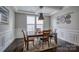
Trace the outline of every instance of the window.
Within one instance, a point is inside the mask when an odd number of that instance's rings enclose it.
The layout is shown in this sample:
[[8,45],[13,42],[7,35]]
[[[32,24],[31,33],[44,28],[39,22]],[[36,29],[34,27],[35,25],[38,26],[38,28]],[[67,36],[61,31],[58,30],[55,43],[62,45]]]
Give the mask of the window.
[[35,30],[35,16],[27,16],[27,34],[34,34]]
[[33,24],[27,24],[27,31],[34,31],[35,29],[35,25]]
[[[27,26],[27,34],[35,34],[35,32],[38,28],[39,29],[43,30],[43,21],[42,20],[38,20],[38,17],[34,16],[32,16],[28,15],[26,21],[27,19],[27,24],[26,22]],[[35,17],[36,17],[36,18],[35,19]]]
[[35,24],[35,16],[27,16],[27,24]]

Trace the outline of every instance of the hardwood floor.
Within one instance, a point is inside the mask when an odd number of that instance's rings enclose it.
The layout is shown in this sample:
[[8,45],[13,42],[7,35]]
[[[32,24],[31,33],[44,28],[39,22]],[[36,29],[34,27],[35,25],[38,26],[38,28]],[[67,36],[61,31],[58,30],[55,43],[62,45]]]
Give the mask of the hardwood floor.
[[[41,51],[39,52],[79,52],[79,46],[77,46],[73,44],[67,42],[60,39],[58,39],[57,45],[59,46],[54,48],[53,48]],[[3,52],[22,52],[23,50],[23,39],[18,39],[14,40],[14,42]]]

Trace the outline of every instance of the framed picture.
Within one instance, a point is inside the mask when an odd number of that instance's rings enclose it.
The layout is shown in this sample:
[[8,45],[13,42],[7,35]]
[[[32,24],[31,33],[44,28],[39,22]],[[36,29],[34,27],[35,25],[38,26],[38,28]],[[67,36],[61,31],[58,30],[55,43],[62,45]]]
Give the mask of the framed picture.
[[8,24],[9,12],[9,11],[6,7],[2,6],[0,8],[0,23],[4,23]]
[[65,23],[65,16],[63,14],[62,16],[58,16],[57,19],[57,23]]
[[63,14],[60,18],[60,22],[62,23],[65,23],[65,16]]
[[65,20],[66,24],[70,24],[71,22],[70,17],[71,19],[71,15],[67,14],[69,15],[66,15]]
[[71,15],[69,14],[65,15],[57,16],[57,24],[66,24],[64,23],[69,24],[71,23],[70,17],[71,19]]

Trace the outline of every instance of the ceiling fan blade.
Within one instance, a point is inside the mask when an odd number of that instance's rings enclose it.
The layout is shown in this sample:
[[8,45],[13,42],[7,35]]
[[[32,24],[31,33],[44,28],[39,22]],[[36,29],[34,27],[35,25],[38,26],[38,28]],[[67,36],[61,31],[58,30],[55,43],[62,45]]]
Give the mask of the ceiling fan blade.
[[49,8],[59,10],[63,9],[64,6],[46,6],[44,7]]
[[36,12],[29,11],[21,10],[17,10],[19,11],[29,13],[34,13]]

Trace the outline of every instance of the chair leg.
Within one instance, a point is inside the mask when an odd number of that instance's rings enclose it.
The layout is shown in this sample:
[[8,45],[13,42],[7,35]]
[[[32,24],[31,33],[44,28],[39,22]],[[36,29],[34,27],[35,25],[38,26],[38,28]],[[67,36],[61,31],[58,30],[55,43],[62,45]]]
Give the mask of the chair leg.
[[42,49],[43,47],[43,41],[42,43]]
[[42,50],[44,47],[44,42],[42,40]]
[[48,42],[48,47],[50,47],[49,43],[49,39]]
[[26,50],[26,43],[24,43],[23,51],[25,52]]
[[33,42],[33,48],[34,46],[34,40]]

